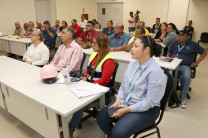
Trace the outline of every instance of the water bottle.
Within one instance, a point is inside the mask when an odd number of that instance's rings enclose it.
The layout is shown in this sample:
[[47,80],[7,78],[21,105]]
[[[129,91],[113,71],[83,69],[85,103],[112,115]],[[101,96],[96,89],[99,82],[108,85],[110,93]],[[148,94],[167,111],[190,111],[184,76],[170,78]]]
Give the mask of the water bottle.
[[64,65],[63,68],[62,72],[64,79],[66,85],[70,85],[71,83],[71,81],[68,69],[67,70],[66,65]]

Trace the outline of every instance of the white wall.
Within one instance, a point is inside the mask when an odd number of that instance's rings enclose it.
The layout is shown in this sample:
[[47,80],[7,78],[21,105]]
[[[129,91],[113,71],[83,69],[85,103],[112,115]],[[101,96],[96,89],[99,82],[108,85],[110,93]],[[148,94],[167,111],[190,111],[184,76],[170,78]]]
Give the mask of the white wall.
[[15,27],[14,25],[15,21],[19,21],[22,27],[25,22],[34,21],[36,20],[35,13],[35,11],[34,0],[0,0],[0,21],[1,19],[0,26],[0,31],[1,31],[5,34],[13,34]]
[[193,36],[193,40],[198,41],[200,38],[201,33],[204,32],[208,32],[208,16],[207,18],[208,10],[208,1],[206,0],[191,0],[190,3],[188,15],[188,20],[192,20],[193,22],[194,32]]
[[76,19],[79,22],[81,20],[81,16],[83,13],[83,8],[85,9],[85,13],[88,14],[88,19],[91,20],[95,18],[96,18],[96,13],[97,15],[96,8],[96,4],[95,0],[56,0],[57,20],[58,18],[61,21],[65,20],[66,22],[67,20],[68,25],[71,25],[71,21],[72,19]]

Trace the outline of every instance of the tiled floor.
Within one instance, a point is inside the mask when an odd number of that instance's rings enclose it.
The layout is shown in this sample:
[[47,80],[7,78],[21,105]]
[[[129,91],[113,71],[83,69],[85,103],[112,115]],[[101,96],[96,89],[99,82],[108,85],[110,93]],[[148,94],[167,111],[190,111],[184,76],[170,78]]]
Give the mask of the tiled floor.
[[[208,91],[207,93],[208,85],[208,70],[207,72],[208,64],[208,56],[202,63],[201,63],[197,69],[197,74],[196,78],[192,80],[191,87],[192,87],[191,98],[190,100],[187,100],[187,109],[183,109],[179,108],[173,109],[168,108],[164,115],[164,118],[159,126],[161,133],[162,138],[207,138],[208,136]],[[30,128],[7,112],[0,108],[0,138],[43,138],[43,137]],[[98,126],[95,119],[91,119],[83,123],[83,128],[80,130],[76,130],[74,138],[99,138],[100,135]],[[149,138],[155,138],[158,136],[154,135]]]

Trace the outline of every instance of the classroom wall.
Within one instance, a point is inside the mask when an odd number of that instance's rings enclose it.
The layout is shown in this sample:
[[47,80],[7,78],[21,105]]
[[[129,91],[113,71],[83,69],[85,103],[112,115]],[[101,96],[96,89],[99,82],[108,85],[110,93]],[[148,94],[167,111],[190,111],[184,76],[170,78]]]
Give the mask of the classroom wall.
[[208,1],[206,0],[191,0],[190,3],[189,7],[188,18],[186,19],[194,21],[193,22],[194,32],[193,36],[193,40],[197,41],[197,43],[200,38],[201,33],[204,32],[208,32],[208,19],[207,15],[208,11]]
[[96,13],[97,15],[96,9],[96,5],[95,0],[56,0],[57,20],[58,18],[61,21],[65,20],[66,22],[67,20],[68,25],[71,25],[71,21],[72,19],[76,19],[79,22],[81,20],[81,16],[83,13],[83,8],[85,9],[85,13],[89,15],[88,16],[89,20],[96,18]]
[[[125,32],[128,32],[128,22],[129,12],[132,11],[135,13],[137,9],[138,10],[142,12],[139,14],[140,18],[140,21],[145,21],[146,25],[146,26],[153,27],[151,26],[155,23],[155,19],[158,17],[162,18],[161,19],[161,22],[166,21],[167,21],[168,11],[168,6],[169,0],[118,0],[115,2],[123,2],[124,6],[123,10],[123,23],[125,27]],[[109,0],[96,0],[97,3],[102,3],[109,2]]]
[[21,24],[22,27],[25,22],[34,21],[36,20],[35,11],[35,9],[34,0],[0,0],[0,31],[2,31],[4,35],[5,34],[13,34],[15,27],[14,25],[15,21],[19,21]]

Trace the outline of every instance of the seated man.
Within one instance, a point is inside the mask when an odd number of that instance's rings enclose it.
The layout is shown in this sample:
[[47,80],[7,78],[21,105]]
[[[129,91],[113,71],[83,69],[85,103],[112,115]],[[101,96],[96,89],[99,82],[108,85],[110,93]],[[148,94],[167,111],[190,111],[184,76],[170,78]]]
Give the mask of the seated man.
[[80,36],[77,42],[80,46],[81,45],[82,48],[88,48],[92,47],[93,40],[95,36],[95,35],[99,33],[98,31],[94,30],[95,29],[95,25],[93,21],[88,21],[86,27],[86,31],[83,32]]
[[102,33],[106,34],[108,37],[112,34],[114,34],[114,29],[112,20],[111,20],[107,22],[107,27],[102,30]]
[[[189,37],[189,33],[185,30],[181,30],[178,35],[178,37],[177,41],[172,44],[168,50],[167,57],[183,59],[179,67],[178,76],[180,80],[181,86],[181,92],[179,98],[179,99],[181,102],[180,104],[181,108],[186,108],[185,98],[190,86],[191,80],[191,71],[190,67],[192,67],[196,66],[206,57],[207,53],[202,47],[195,42],[192,41],[188,39]],[[201,55],[196,62],[192,63],[192,61],[194,53],[201,54]]]
[[[145,23],[146,22],[142,21],[138,24],[140,25],[136,27],[139,28],[144,28],[145,30],[145,35],[149,35],[149,31],[145,28]],[[135,36],[135,32],[134,30],[134,34]]]
[[38,30],[39,32],[40,30],[34,27],[34,23],[35,22],[31,21],[28,23],[28,27],[24,35],[25,35],[26,38],[31,38],[31,36],[33,32]]
[[139,38],[144,36],[145,35],[145,31],[144,28],[138,28],[137,27],[135,36],[130,39],[128,43],[125,47],[125,51],[127,52],[131,52],[131,50],[134,45],[135,41]]
[[60,21],[58,20],[56,20],[55,25],[52,27],[56,30],[57,34],[59,31],[60,26],[61,28],[60,24]]
[[20,34],[22,30],[22,29],[19,22],[15,22],[15,27],[14,34],[12,35],[19,36],[20,36]]
[[51,28],[50,23],[47,19],[44,23],[44,28],[46,29],[43,30],[44,40],[44,44],[50,49],[48,50],[53,50],[51,49],[55,48],[55,44],[56,38],[57,37],[56,32],[54,28]]
[[81,47],[74,41],[75,33],[74,29],[70,27],[66,27],[66,29],[63,29],[61,37],[62,39],[63,44],[60,46],[59,47],[51,63],[52,64],[56,67],[58,71],[61,71],[63,69],[63,65],[66,65],[69,70],[69,73],[80,69],[80,67],[83,57],[83,51]]
[[35,27],[41,31],[43,31],[43,27],[41,22],[40,21],[36,21],[37,27]]
[[189,20],[188,22],[188,26],[185,26],[184,29],[189,32],[190,38],[192,41],[192,35],[194,31],[194,28],[192,26],[192,20]]
[[71,27],[74,29],[76,34],[75,35],[75,41],[77,42],[78,39],[81,34],[82,33],[81,28],[77,23],[77,21],[78,20],[74,19],[70,22],[72,23]]
[[[123,32],[124,28],[125,27],[121,24],[117,24],[114,28],[114,35],[113,33],[110,37],[110,43],[111,51],[115,50],[114,49],[118,51],[122,51],[123,50],[122,46],[127,45],[129,40],[130,40],[130,37],[127,33]],[[121,47],[121,49],[120,49],[116,47]],[[118,49],[115,49],[116,48]]]
[[153,25],[152,29],[152,33],[156,33],[155,34],[159,31],[161,26],[160,19],[161,18],[156,18],[156,24]]

